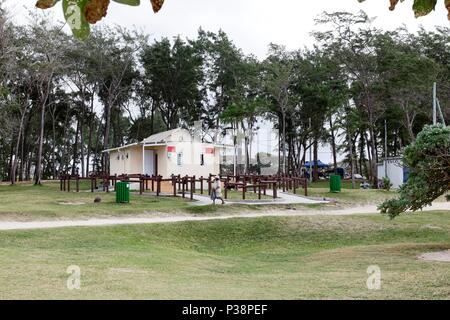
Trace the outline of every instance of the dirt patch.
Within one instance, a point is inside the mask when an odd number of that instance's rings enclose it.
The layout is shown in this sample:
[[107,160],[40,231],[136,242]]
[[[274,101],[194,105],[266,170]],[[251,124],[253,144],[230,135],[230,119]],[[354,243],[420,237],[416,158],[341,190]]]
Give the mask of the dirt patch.
[[140,270],[132,268],[109,268],[108,272],[109,271],[111,273],[134,273],[132,274],[139,273],[147,273],[143,270]]
[[447,251],[435,252],[425,253],[420,256],[419,257],[420,260],[429,261],[446,262],[450,262],[450,250],[445,250]]
[[77,206],[83,205],[87,204],[85,202],[73,201],[75,202],[65,201],[63,202],[58,202],[59,205]]

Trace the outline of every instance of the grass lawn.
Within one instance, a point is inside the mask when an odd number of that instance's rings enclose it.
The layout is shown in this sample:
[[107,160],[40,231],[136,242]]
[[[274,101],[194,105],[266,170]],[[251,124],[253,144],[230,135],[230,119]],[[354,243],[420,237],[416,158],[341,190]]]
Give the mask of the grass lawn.
[[[450,249],[450,211],[406,215],[391,221],[382,216],[302,217],[245,219],[172,224],[61,229],[28,231],[0,231],[0,299],[22,298],[79,299],[83,298],[128,299],[311,299],[345,298],[392,299],[450,299],[450,265],[446,263],[420,261],[416,258],[420,253]],[[378,291],[371,291],[366,288],[367,268],[371,265],[378,265],[382,271],[382,288]],[[81,267],[81,290],[69,291],[66,287],[66,268],[72,264]]]
[[[156,212],[164,212],[166,211],[175,212],[189,206],[189,200],[160,197],[131,195],[132,204],[115,204],[115,193],[89,193],[90,188],[89,182],[81,184],[81,192],[77,193],[73,192],[69,193],[59,191],[59,183],[47,182],[40,186],[33,186],[28,184],[12,186],[8,185],[0,185],[0,219],[5,220],[18,220],[49,219],[53,218],[70,219],[97,216],[112,216],[135,215]],[[103,200],[98,204],[94,203],[95,197],[99,197]]]
[[[317,197],[321,198],[332,199],[336,201],[340,204],[347,205],[371,205],[375,204],[377,205],[387,199],[392,198],[397,196],[397,193],[394,191],[376,190],[350,189],[342,189],[340,193],[331,193],[328,186],[328,188],[308,188],[308,195],[312,197]],[[303,190],[301,189],[297,191],[301,196],[302,194]]]

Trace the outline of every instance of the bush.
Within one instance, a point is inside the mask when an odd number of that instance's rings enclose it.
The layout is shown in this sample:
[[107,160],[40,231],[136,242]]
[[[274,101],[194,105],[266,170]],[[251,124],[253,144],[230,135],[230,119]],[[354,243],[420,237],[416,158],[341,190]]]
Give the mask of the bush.
[[388,177],[384,177],[382,180],[382,188],[387,191],[390,191],[393,185],[391,182],[391,181]]
[[438,125],[426,126],[422,132],[418,135],[416,141],[404,149],[403,161],[405,166],[410,168],[411,172],[408,182],[400,188],[400,198],[384,202],[379,208],[382,214],[388,214],[392,219],[407,210],[418,211],[431,204],[434,200],[448,192],[450,188],[450,126]]

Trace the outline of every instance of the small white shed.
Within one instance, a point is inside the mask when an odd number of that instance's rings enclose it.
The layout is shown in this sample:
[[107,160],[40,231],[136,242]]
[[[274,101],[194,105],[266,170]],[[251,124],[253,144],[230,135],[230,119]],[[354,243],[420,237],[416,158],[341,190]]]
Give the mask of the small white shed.
[[378,179],[382,179],[385,177],[389,178],[392,184],[392,188],[399,189],[401,185],[407,182],[409,175],[409,169],[403,166],[401,157],[397,157],[393,158],[389,158],[383,161],[383,163],[378,164]]

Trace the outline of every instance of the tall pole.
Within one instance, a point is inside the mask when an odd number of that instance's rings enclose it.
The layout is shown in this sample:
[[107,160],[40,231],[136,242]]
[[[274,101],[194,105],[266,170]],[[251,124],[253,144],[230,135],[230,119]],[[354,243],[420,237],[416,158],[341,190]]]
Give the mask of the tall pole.
[[233,137],[234,150],[233,163],[233,174],[235,178],[237,175],[237,133],[238,135],[237,130],[235,127],[233,131],[234,134]]
[[388,157],[388,142],[387,125],[387,120],[385,119],[385,153],[384,170],[385,168],[385,178],[388,178],[388,171],[387,167]]
[[[313,180],[312,177],[312,142],[311,144],[312,140],[310,137],[310,147],[309,164],[309,177],[311,184]],[[309,125],[311,131],[312,126],[311,122],[311,118],[309,118]]]
[[440,117],[441,117],[442,122],[444,125],[445,127],[446,125],[446,123],[445,118],[440,105],[439,99],[436,100],[436,101]]
[[282,107],[283,119],[283,176],[287,175],[286,174],[286,107],[284,106]]
[[433,124],[436,125],[437,123],[437,86],[436,81],[433,85]]

